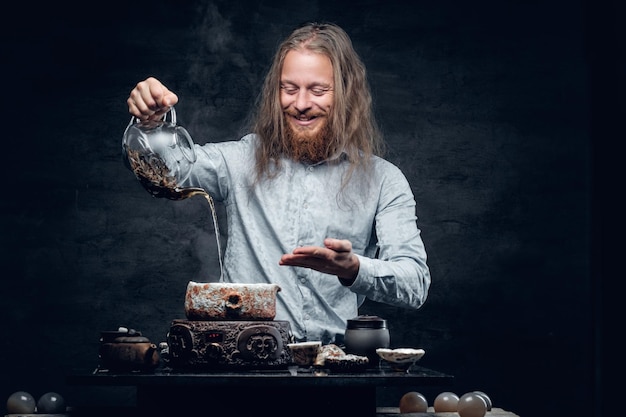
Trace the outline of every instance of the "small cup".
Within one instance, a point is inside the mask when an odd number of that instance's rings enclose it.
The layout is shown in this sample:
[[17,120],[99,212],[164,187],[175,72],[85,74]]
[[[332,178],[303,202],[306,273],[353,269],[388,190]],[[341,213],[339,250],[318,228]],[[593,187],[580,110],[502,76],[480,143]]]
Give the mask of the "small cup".
[[299,366],[311,366],[313,365],[322,345],[322,341],[309,341],[305,342],[290,343],[287,346],[291,353],[292,357],[292,362]]

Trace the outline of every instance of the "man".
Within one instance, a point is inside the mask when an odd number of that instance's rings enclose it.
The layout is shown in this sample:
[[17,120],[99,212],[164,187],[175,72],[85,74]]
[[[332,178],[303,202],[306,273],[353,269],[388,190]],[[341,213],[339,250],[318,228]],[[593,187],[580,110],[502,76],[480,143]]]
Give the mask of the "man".
[[[289,320],[296,340],[320,340],[324,343],[342,343],[347,321],[357,315],[364,298],[401,307],[418,308],[425,302],[430,284],[425,250],[416,221],[414,196],[406,179],[399,169],[379,156],[382,145],[373,115],[365,68],[344,31],[334,24],[307,24],[295,30],[280,46],[265,80],[251,134],[235,141],[195,145],[198,157],[186,186],[202,187],[217,201],[222,201],[226,209],[229,236],[224,256],[224,280],[229,282],[276,283],[282,288],[277,297],[277,320]],[[130,113],[142,120],[159,118],[178,102],[178,97],[155,78],[148,78],[133,89],[127,101]]]

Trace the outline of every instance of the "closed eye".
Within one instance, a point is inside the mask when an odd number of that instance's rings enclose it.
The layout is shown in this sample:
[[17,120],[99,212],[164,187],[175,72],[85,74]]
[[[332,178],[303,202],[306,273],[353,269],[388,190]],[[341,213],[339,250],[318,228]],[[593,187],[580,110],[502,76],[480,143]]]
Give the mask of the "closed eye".
[[314,95],[319,96],[321,96],[325,94],[331,90],[329,87],[323,87],[325,88],[319,87],[314,87],[316,88],[312,88],[311,91]]
[[281,85],[280,88],[287,94],[292,95],[297,93],[298,92],[298,88],[294,86]]
[[[332,91],[332,88],[328,86],[322,86],[317,85],[308,89],[313,95],[318,96],[322,96],[328,92]],[[282,91],[289,95],[296,94],[299,90],[298,86],[281,84],[280,87]]]

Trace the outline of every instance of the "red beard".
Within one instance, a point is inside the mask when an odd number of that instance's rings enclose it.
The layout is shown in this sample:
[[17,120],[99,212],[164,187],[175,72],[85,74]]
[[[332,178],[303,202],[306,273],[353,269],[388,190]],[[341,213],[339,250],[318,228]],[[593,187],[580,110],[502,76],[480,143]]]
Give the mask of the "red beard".
[[286,122],[286,154],[294,160],[306,163],[317,163],[330,158],[330,152],[329,145],[330,131],[328,122],[326,119],[322,128],[313,132],[307,129],[295,129],[290,123]]

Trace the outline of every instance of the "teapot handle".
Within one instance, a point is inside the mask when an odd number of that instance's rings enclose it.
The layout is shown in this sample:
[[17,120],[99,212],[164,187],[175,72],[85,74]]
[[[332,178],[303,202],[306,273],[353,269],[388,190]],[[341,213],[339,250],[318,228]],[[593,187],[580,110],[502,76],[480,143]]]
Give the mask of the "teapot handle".
[[[126,136],[128,130],[133,124],[137,123],[141,123],[141,120],[133,116],[131,116],[130,120],[127,126],[124,131],[122,138],[122,146],[124,149],[124,144]],[[167,114],[170,113],[170,120],[171,124],[176,125],[176,113],[174,107],[172,106],[167,112],[163,114],[162,119],[162,121],[165,121],[166,119]]]
[[[170,122],[174,125],[176,125],[176,113],[174,107],[172,106],[167,112],[163,114],[162,119],[162,121],[165,121],[168,113],[170,114]],[[139,123],[142,121],[141,120],[133,116],[131,116],[129,123],[126,129],[132,125],[134,123]]]
[[169,111],[164,114],[163,116],[163,120],[167,119],[166,118],[167,113],[171,114],[170,115],[170,122],[174,125],[176,125],[177,121],[176,120],[176,113],[174,107],[170,107]]

